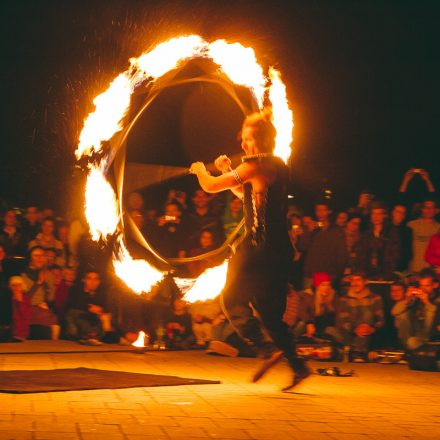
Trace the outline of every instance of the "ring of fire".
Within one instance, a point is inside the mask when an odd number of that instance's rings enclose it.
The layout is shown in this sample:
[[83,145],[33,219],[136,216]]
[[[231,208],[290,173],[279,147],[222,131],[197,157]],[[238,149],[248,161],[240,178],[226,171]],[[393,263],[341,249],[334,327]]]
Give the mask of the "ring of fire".
[[[107,90],[94,99],[95,110],[86,117],[75,154],[78,160],[85,158],[89,169],[85,193],[85,213],[93,240],[107,240],[110,236],[115,237],[113,252],[113,264],[116,275],[131,289],[137,293],[148,293],[154,285],[160,281],[168,271],[159,271],[145,260],[133,259],[125,245],[123,237],[124,226],[122,204],[122,179],[117,194],[107,179],[107,173],[136,118],[129,124],[125,121],[133,92],[140,86],[150,85],[154,87],[165,74],[175,69],[184,62],[196,58],[208,58],[219,66],[219,74],[225,76],[234,84],[247,87],[252,94],[259,110],[263,110],[265,104],[272,107],[272,120],[276,133],[274,154],[287,161],[291,152],[290,145],[292,141],[293,119],[287,100],[285,87],[277,70],[269,67],[267,77],[257,61],[253,49],[245,47],[238,43],[228,43],[222,39],[209,43],[196,34],[171,39],[158,45],[152,50],[130,60],[130,67],[111,82]],[[216,297],[223,287],[226,276],[227,260],[219,266],[208,269],[195,280],[174,279],[180,287],[192,286],[184,295],[189,302]]]

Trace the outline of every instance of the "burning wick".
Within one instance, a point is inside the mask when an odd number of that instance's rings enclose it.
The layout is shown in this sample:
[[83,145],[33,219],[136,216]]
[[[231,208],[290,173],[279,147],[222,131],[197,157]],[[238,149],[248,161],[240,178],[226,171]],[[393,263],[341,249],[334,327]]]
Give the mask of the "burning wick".
[[142,353],[146,351],[146,343],[148,340],[148,335],[143,331],[138,332],[138,337],[135,342],[132,343],[132,346],[135,347],[135,352],[140,353]]

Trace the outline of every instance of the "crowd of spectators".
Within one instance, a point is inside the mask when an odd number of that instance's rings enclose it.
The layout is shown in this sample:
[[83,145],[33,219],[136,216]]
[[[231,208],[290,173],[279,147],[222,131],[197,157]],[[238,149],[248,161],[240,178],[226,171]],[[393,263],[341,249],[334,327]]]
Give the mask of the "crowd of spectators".
[[[440,337],[440,224],[436,219],[439,213],[435,190],[425,170],[411,169],[406,174],[393,204],[387,206],[368,191],[362,191],[356,205],[333,213],[328,198],[317,199],[311,213],[293,203],[289,204],[288,225],[293,252],[290,273],[290,285],[284,319],[289,326],[293,340],[310,342],[328,340],[338,347],[348,347],[352,361],[367,361],[374,350],[392,348],[408,352]],[[218,299],[190,305],[186,303],[172,278],[168,277],[146,298],[134,295],[116,279],[109,267],[109,253],[91,240],[86,227],[80,220],[67,221],[50,210],[29,206],[24,210],[8,209],[3,212],[0,232],[0,340],[18,342],[28,339],[69,339],[96,346],[106,342],[132,343],[139,330],[147,330],[152,344],[173,349],[206,348],[207,352],[233,356],[256,356],[254,350],[239,337],[224,315]],[[231,194],[211,195],[198,188],[189,197],[185,191],[172,189],[160,209],[146,208],[141,193],[133,192],[126,197],[125,208],[138,229],[159,254],[167,258],[194,257],[217,249],[240,222],[243,216],[242,201]],[[188,277],[198,277],[206,268],[220,264],[219,256],[190,262],[179,268]],[[407,197],[407,185],[418,174],[426,183],[426,195],[412,204]],[[134,241],[128,245],[136,257],[143,253]]]

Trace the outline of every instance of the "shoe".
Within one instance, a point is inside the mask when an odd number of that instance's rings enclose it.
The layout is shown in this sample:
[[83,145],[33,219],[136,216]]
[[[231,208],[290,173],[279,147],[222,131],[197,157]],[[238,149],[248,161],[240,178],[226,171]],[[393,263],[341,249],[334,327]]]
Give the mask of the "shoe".
[[256,371],[252,378],[252,382],[254,383],[261,379],[267,372],[270,369],[280,362],[283,358],[285,354],[281,351],[276,351],[268,358],[264,361],[262,366]]
[[14,336],[15,337],[13,337],[7,342],[17,343],[26,341],[25,340],[25,338],[22,338]]
[[237,349],[231,345],[221,341],[214,340],[210,342],[210,343],[207,350],[207,353],[215,353],[230,357],[237,357],[239,354],[239,350]]
[[79,341],[81,345],[96,346],[100,346],[104,344],[102,342],[98,340],[93,338],[88,338],[90,339],[83,339]]
[[365,358],[357,355],[356,354],[353,358],[352,362],[357,363],[364,363],[366,362]]
[[299,371],[294,371],[294,377],[292,383],[282,389],[283,393],[290,390],[298,385],[303,381],[308,378],[311,374],[311,370],[306,365]]

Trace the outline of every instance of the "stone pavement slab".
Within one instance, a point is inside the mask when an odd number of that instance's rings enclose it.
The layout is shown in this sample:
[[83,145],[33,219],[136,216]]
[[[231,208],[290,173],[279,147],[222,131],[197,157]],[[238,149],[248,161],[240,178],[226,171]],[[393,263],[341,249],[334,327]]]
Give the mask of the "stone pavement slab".
[[[251,374],[261,361],[254,359],[229,358],[210,356],[201,351],[175,352],[150,352],[140,355],[131,351],[113,352],[72,352],[54,353],[50,342],[39,341],[38,350],[34,347],[34,353],[20,354],[0,353],[0,369],[49,369],[77,366],[156,374],[166,374],[205,379],[218,379],[222,384],[122,389],[113,389],[19,395],[0,394],[0,440],[13,439],[50,440],[55,439],[102,440],[179,439],[278,439],[309,440],[440,439],[440,374],[411,371],[403,365],[355,364],[337,365],[343,370],[355,368],[356,376],[343,378],[314,375],[293,392],[283,393],[278,390],[289,381],[290,373],[286,365],[280,364],[257,384],[250,383]],[[337,364],[313,363],[315,369]]]

